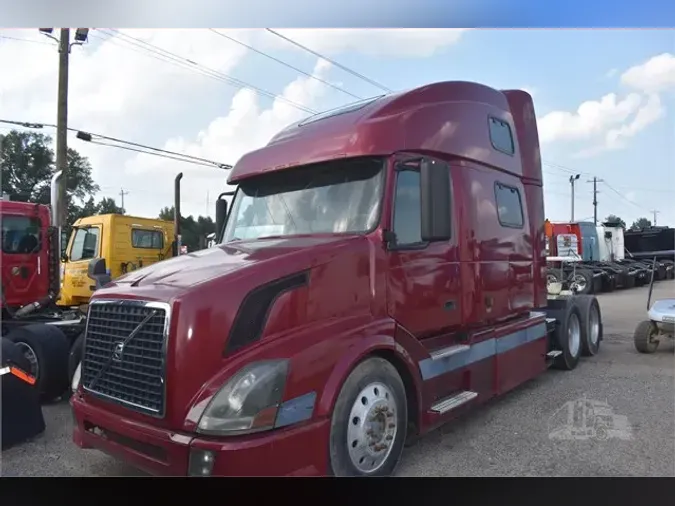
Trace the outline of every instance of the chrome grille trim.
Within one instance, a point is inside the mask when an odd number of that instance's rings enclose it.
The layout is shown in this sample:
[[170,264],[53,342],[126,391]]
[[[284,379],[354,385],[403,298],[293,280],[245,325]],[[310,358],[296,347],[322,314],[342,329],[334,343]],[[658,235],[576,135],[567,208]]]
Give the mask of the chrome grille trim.
[[[99,299],[90,301],[83,345],[82,366],[82,389],[92,395],[154,417],[163,418],[166,412],[166,365],[171,317],[171,305],[163,302],[122,299]],[[160,331],[148,330],[145,326],[129,341],[124,349],[131,360],[124,361],[124,350],[119,361],[113,361],[114,346],[127,339],[137,325],[149,314],[148,309],[159,311],[144,325],[159,326],[160,322],[153,322],[154,319],[163,317],[163,324]],[[100,326],[107,327],[104,331],[95,329]],[[91,385],[99,374],[98,380]],[[101,309],[103,314],[97,314]]]

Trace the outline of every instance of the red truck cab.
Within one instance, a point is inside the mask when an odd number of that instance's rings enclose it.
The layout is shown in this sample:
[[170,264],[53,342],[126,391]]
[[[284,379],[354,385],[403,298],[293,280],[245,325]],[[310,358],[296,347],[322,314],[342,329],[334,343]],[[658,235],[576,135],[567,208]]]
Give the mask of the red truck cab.
[[43,298],[49,293],[50,281],[47,275],[49,250],[46,246],[47,230],[50,225],[50,212],[48,206],[31,203],[0,200],[0,215],[2,219],[2,253],[0,267],[2,274],[2,298],[0,305],[4,311],[10,311]]
[[90,303],[80,383],[71,401],[76,421],[73,438],[81,448],[97,448],[152,473],[168,475],[385,475],[394,472],[407,436],[422,434],[542,373],[551,363],[572,370],[582,354],[593,355],[598,349],[601,330],[591,331],[587,309],[600,316],[596,299],[558,300],[553,308],[547,302],[542,176],[536,121],[531,97],[523,91],[500,91],[470,82],[443,82],[362,102],[309,118],[280,132],[264,148],[245,155],[232,170],[228,181],[238,187],[218,245],[134,271],[95,293]]

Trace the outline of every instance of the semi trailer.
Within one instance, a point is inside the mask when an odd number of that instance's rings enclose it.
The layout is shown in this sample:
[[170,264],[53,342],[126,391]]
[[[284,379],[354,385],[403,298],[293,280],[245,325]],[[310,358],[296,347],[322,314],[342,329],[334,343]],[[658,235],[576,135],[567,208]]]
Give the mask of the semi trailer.
[[231,206],[218,199],[216,246],[130,272],[95,293],[90,301],[81,369],[70,400],[75,421],[73,440],[82,449],[98,449],[153,474],[210,476],[313,475],[362,476],[390,475],[395,471],[406,439],[418,437],[543,373],[549,366],[572,371],[582,357],[598,354],[602,335],[601,307],[592,295],[547,296],[542,168],[534,106],[530,94],[519,90],[500,91],[480,84],[460,81],[437,83],[364,101],[308,118],[281,131],[264,147],[243,156],[230,172],[228,182],[237,187]]

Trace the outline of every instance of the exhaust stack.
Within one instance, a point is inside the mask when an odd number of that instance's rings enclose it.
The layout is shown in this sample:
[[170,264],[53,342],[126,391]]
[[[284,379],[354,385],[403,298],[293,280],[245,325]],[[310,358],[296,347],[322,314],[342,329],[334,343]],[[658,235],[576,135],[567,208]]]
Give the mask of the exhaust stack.
[[175,247],[173,254],[174,257],[179,255],[181,250],[181,236],[180,219],[181,215],[180,210],[180,183],[184,173],[180,173],[175,177],[174,200],[174,219],[175,239],[174,243]]

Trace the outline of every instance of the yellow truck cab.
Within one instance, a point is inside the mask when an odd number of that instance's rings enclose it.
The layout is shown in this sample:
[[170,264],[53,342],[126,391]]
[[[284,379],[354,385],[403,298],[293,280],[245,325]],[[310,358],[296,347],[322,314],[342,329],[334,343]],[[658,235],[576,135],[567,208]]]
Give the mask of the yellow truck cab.
[[80,218],[75,223],[61,265],[61,275],[62,285],[58,306],[72,306],[86,304],[93,293],[91,280],[87,275],[89,261],[94,258],[105,258],[110,275],[114,279],[126,273],[162,260],[171,257],[175,231],[173,222],[115,214],[108,214]]

